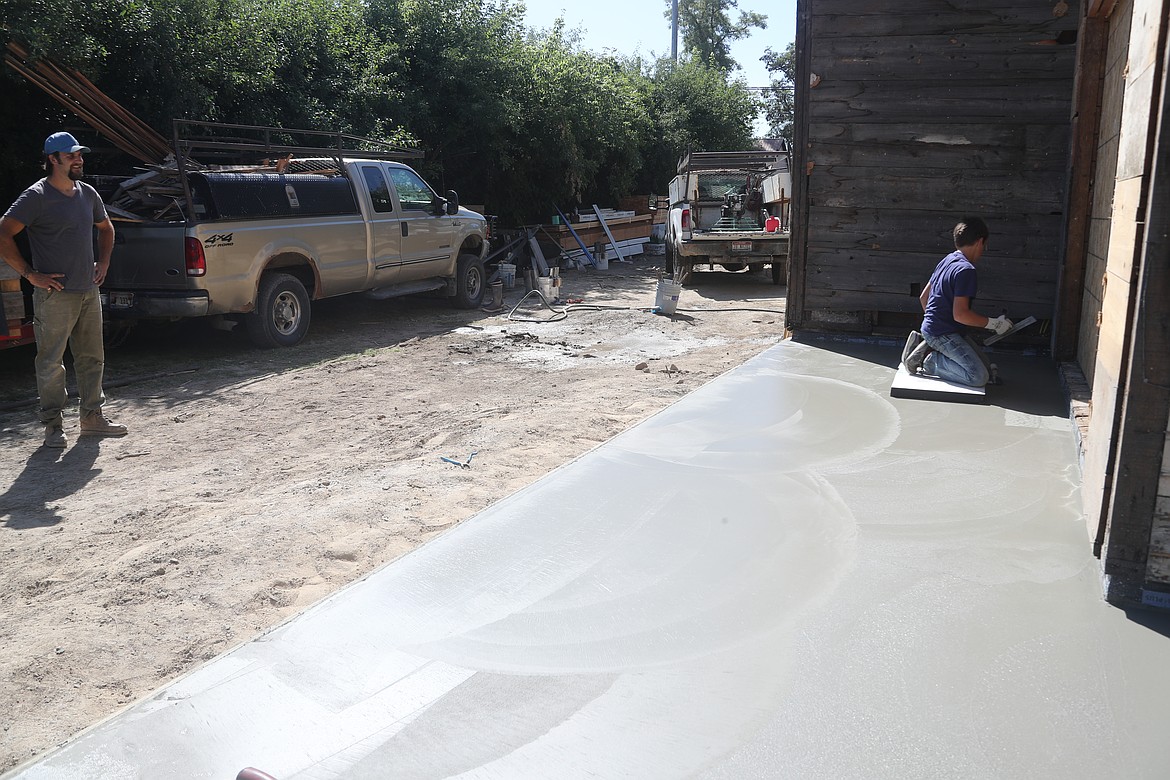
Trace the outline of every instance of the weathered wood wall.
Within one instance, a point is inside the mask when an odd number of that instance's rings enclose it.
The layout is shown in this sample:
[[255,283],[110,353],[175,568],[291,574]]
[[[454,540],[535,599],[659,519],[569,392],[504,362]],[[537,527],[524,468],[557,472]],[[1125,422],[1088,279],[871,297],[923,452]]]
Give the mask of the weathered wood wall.
[[[1082,361],[1092,360],[1092,411],[1084,460],[1082,496],[1090,531],[1100,539],[1107,598],[1120,603],[1142,600],[1145,583],[1170,584],[1169,538],[1165,533],[1165,501],[1160,501],[1170,403],[1170,272],[1170,218],[1170,86],[1166,77],[1170,67],[1170,48],[1166,39],[1170,6],[1167,0],[1119,0],[1109,8],[1109,58],[1122,63],[1120,95],[1113,101],[1121,117],[1116,139],[1116,163],[1108,178],[1101,173],[1095,187],[1105,187],[1111,207],[1107,245],[1100,247],[1105,263],[1098,266],[1102,313],[1094,351]],[[1092,273],[1086,273],[1086,286],[1094,281]],[[1102,111],[1103,126],[1108,112]]]
[[849,0],[799,0],[797,58],[810,82],[797,85],[797,173],[807,173],[798,184],[789,311],[789,327],[809,330],[842,329],[866,333],[906,331],[921,319],[917,295],[937,261],[951,249],[950,231],[959,217],[969,213],[984,216],[992,230],[990,250],[981,263],[979,309],[1020,318],[1031,314],[1044,321],[1053,315],[1062,240],[1078,8],[1059,0],[896,0],[883,4],[864,4]]

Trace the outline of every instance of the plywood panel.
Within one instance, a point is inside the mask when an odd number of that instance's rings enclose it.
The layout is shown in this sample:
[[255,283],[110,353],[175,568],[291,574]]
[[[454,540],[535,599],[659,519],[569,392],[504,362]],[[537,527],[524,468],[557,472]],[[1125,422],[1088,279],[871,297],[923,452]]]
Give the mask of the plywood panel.
[[1097,362],[1092,383],[1092,413],[1085,451],[1082,484],[1082,497],[1089,538],[1096,538],[1104,498],[1105,475],[1108,469],[1116,407],[1117,389],[1117,375],[1115,371],[1110,371],[1108,365]]
[[1138,177],[1145,171],[1148,142],[1149,119],[1156,74],[1151,69],[1137,75],[1130,73],[1127,77],[1123,111],[1122,128],[1119,138],[1117,173],[1118,178],[1124,179]]
[[1107,282],[1102,300],[1102,318],[1096,363],[1098,371],[1103,366],[1107,367],[1111,375],[1119,375],[1122,366],[1123,352],[1127,334],[1131,292],[1131,286],[1128,281],[1106,272]]
[[1165,6],[1160,2],[1139,2],[1128,3],[1131,20],[1129,27],[1129,39],[1127,59],[1130,78],[1140,77],[1155,69],[1158,61],[1158,38],[1160,30],[1165,21],[1162,17],[1166,12]]
[[1108,272],[1127,283],[1133,278],[1133,263],[1140,239],[1138,233],[1138,213],[1142,194],[1143,178],[1134,178],[1120,181],[1116,183],[1113,217],[1110,232],[1108,260]]

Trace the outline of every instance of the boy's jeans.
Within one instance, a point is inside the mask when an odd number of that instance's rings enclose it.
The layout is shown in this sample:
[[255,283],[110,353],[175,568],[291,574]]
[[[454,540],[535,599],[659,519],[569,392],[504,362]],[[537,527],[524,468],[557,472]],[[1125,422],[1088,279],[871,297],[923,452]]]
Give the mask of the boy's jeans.
[[40,403],[39,420],[47,426],[61,426],[63,409],[67,399],[63,358],[67,345],[72,353],[82,416],[101,409],[104,399],[102,387],[104,368],[104,347],[102,329],[102,315],[98,288],[83,293],[46,290],[42,288],[34,289],[34,333],[37,345],[35,366]]
[[934,337],[924,335],[925,341],[934,351],[927,356],[922,366],[923,373],[936,376],[945,380],[972,387],[983,387],[989,380],[989,364],[983,352],[967,337],[957,332]]

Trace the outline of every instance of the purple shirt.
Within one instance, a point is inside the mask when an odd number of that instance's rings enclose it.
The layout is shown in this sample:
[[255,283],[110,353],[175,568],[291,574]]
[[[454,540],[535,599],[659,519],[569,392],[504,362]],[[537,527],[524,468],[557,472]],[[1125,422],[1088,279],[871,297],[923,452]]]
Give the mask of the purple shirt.
[[934,271],[929,282],[931,290],[921,328],[923,335],[936,337],[952,333],[963,333],[967,328],[954,320],[953,313],[954,301],[956,297],[969,297],[973,302],[977,292],[977,274],[974,266],[961,251],[957,250],[942,259]]

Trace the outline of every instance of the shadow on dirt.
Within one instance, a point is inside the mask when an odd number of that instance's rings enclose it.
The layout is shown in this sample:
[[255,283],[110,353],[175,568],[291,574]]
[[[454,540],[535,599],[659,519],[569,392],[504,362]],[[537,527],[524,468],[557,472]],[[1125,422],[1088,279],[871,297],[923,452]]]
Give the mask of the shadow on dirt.
[[59,515],[54,505],[56,501],[83,490],[87,484],[102,472],[93,467],[100,450],[100,440],[93,438],[82,438],[65,452],[42,447],[32,451],[22,471],[13,481],[6,492],[0,495],[0,518],[8,528],[17,530],[41,528],[57,525],[65,519]]

